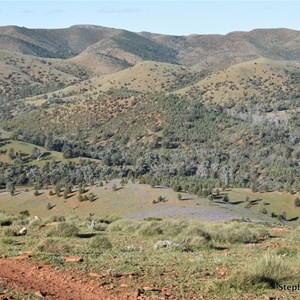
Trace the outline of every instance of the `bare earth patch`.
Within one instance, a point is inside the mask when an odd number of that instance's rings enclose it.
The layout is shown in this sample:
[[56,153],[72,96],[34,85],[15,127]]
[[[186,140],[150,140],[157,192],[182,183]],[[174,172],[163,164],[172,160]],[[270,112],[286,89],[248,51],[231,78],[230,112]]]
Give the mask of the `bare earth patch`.
[[[62,300],[73,299],[87,299],[91,300],[108,299],[128,299],[127,296],[119,294],[117,295],[109,294],[104,288],[101,282],[86,278],[84,276],[80,276],[74,271],[61,271],[44,263],[30,260],[17,260],[2,258],[0,260],[0,284],[5,286],[17,293],[32,294],[45,299],[58,299]],[[8,293],[0,292],[0,299],[10,299]]]

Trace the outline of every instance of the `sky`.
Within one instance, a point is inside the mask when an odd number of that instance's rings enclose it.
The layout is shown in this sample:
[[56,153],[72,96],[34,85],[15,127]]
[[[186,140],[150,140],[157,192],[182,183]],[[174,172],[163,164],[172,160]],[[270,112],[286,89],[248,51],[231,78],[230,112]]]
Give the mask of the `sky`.
[[165,34],[178,35],[201,34],[224,34],[234,31],[249,31],[256,28],[287,28],[300,30],[300,1],[274,1],[268,0],[262,1],[254,0],[250,1],[244,0],[237,1],[215,0],[208,1],[203,0],[185,1],[174,0],[152,1],[142,0],[138,1],[114,0],[107,1],[91,0],[81,1],[83,0],[21,1],[4,1],[0,0],[0,26],[12,25],[23,26],[29,28],[64,28],[79,24],[89,24],[115,28],[119,28],[137,32],[145,31]]

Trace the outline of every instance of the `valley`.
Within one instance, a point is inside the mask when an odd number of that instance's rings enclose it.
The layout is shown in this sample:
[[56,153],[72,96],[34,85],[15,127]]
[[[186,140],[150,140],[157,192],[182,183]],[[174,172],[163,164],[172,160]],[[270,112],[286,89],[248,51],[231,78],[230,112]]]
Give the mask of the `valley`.
[[[0,299],[67,299],[53,283],[55,275],[59,287],[66,277],[69,291],[77,285],[81,287],[74,294],[75,299],[82,297],[82,292],[94,288],[88,295],[108,299],[299,299],[299,293],[279,290],[279,283],[298,284],[300,277],[297,266],[299,262],[300,174],[300,32],[288,29],[256,29],[249,32],[234,32],[224,35],[200,35],[176,36],[122,30],[97,26],[77,25],[62,29],[32,29],[14,26],[0,26],[0,264],[6,266],[0,273]],[[18,274],[18,259],[23,273],[28,269],[37,279],[27,285]]]

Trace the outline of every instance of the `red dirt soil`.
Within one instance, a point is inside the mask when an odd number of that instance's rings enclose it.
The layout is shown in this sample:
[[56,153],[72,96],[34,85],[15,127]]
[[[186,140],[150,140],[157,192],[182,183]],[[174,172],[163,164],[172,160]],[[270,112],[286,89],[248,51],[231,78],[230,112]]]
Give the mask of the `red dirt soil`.
[[[48,265],[42,262],[33,261],[31,259],[19,260],[4,258],[0,258],[0,284],[17,293],[30,294],[34,294],[44,299],[77,300],[105,300],[134,299],[133,297],[129,297],[125,293],[116,295],[111,294],[107,291],[105,289],[100,281],[93,280],[85,276],[81,276],[74,270],[63,271]],[[9,299],[13,299],[11,291],[0,291],[0,300]]]

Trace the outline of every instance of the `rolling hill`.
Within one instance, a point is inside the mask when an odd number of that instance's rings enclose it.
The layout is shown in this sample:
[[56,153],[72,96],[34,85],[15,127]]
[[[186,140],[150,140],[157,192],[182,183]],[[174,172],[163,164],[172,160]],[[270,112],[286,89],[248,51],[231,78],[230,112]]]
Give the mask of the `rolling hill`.
[[1,115],[0,126],[10,132],[14,139],[32,143],[52,151],[62,152],[67,158],[85,157],[99,159],[108,173],[141,176],[149,173],[155,176],[195,177],[204,180],[208,190],[215,186],[253,187],[260,190],[282,189],[294,192],[299,191],[299,158],[300,122],[299,117],[300,49],[300,33],[289,29],[259,29],[248,32],[235,32],[224,35],[171,36],[148,33],[135,33],[123,30],[95,26],[79,25],[64,29],[47,30],[12,27],[0,27],[0,38],[6,41],[0,44]]

